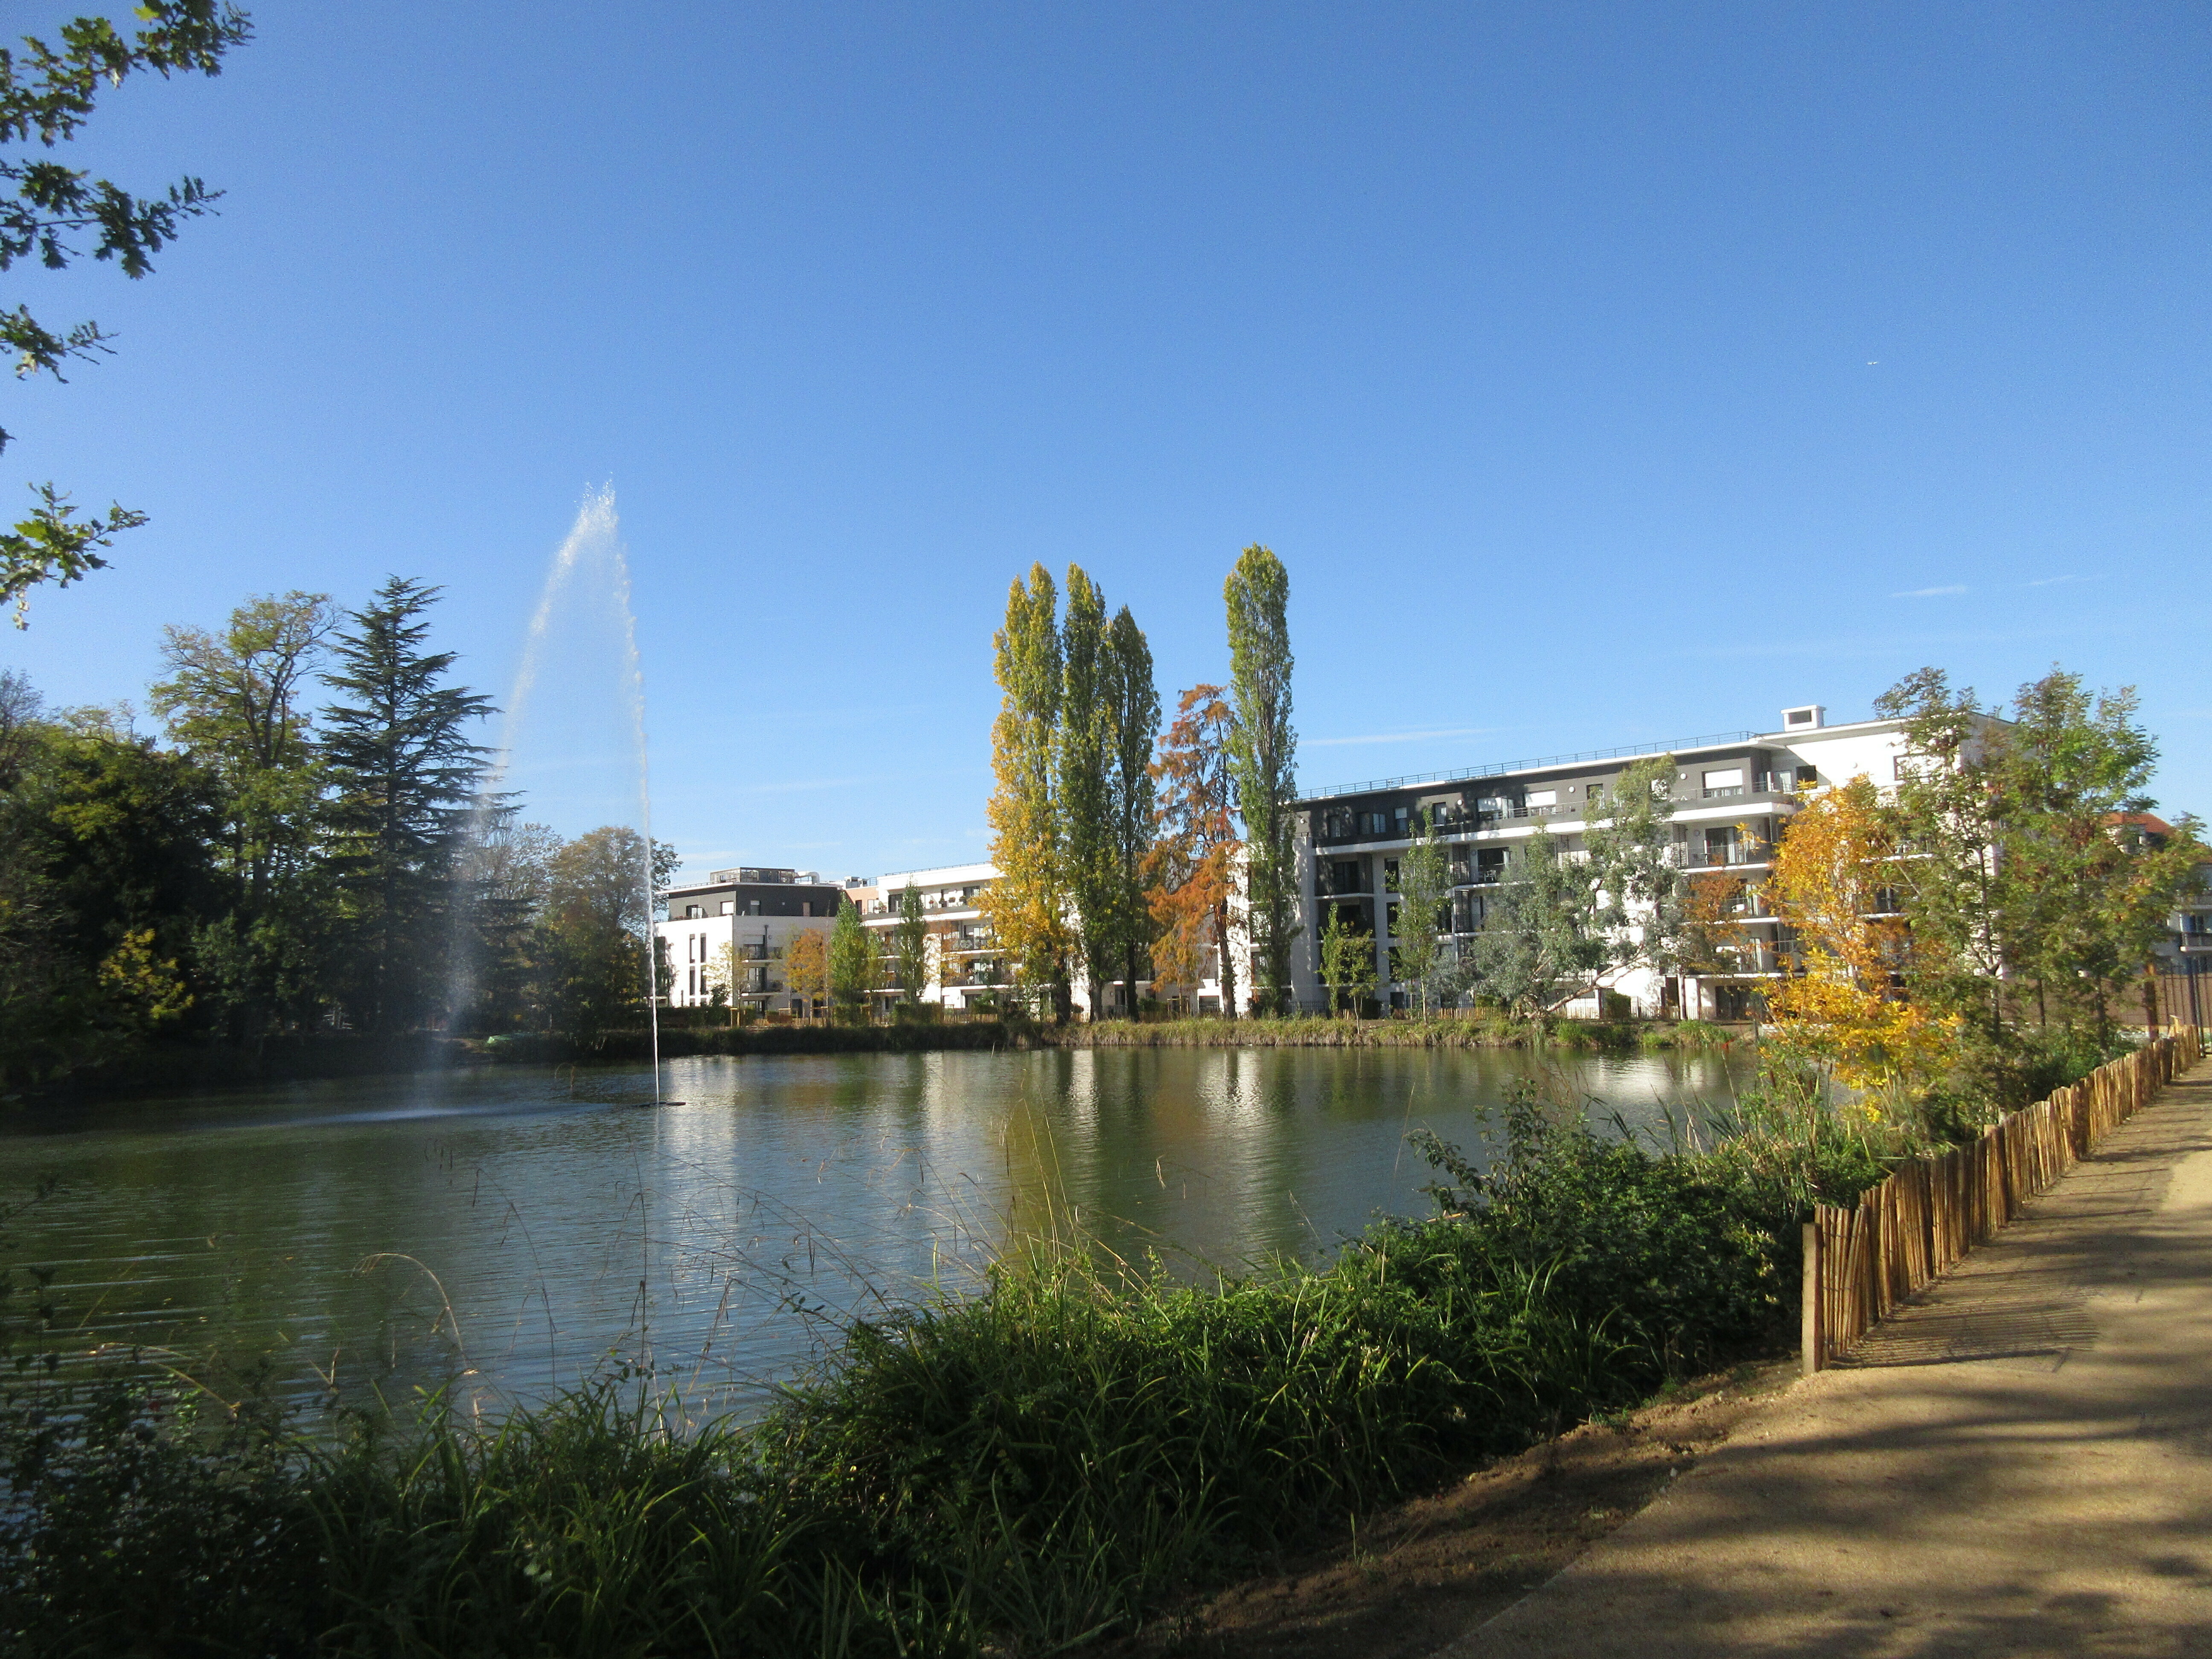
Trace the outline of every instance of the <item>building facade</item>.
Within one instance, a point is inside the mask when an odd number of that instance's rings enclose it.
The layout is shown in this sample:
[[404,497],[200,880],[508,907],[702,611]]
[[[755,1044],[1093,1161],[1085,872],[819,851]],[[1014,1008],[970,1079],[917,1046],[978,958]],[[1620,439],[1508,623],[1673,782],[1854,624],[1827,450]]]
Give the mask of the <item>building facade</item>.
[[[888,955],[890,933],[900,922],[905,887],[915,887],[930,935],[928,955],[930,978],[921,1000],[958,1012],[994,1000],[1012,977],[993,939],[981,899],[1000,873],[991,863],[977,863],[939,868],[892,872],[880,877],[860,896],[864,923]],[[1073,1008],[1084,1018],[1127,1017],[1131,1011],[1130,988],[1116,979],[1101,986],[1101,1007],[1093,1011],[1079,964],[1072,964]],[[1192,1012],[1220,1013],[1221,991],[1218,969],[1186,994]],[[1152,981],[1140,980],[1133,990],[1139,1000],[1152,994]],[[895,1000],[902,993],[889,988],[877,993],[880,1000]],[[1239,1011],[1249,1005],[1249,994],[1239,984]],[[1241,936],[1232,927],[1232,951]]]
[[[708,1006],[732,959],[738,980],[724,999],[748,1008],[805,1014],[818,1011],[791,990],[781,969],[791,940],[800,933],[829,931],[844,893],[839,884],[823,883],[815,872],[779,868],[742,866],[712,872],[707,882],[670,888],[664,893],[668,918],[654,924],[665,961],[674,977],[667,1001],[678,1007]],[[723,957],[724,947],[734,947],[733,959]]]
[[[1410,848],[1413,824],[1425,817],[1448,850],[1454,947],[1483,927],[1487,908],[1540,824],[1571,857],[1583,852],[1593,800],[1602,800],[1630,763],[1656,754],[1674,757],[1674,858],[1686,870],[1722,872],[1743,881],[1743,902],[1728,925],[1741,936],[1729,971],[1659,980],[1640,969],[1607,981],[1639,1013],[1741,1020],[1756,1011],[1761,984],[1778,974],[1778,923],[1759,893],[1780,827],[1802,807],[1799,790],[1864,776],[1884,787],[1896,781],[1905,722],[1890,719],[1830,726],[1820,705],[1784,710],[1778,730],[1726,735],[1372,782],[1319,792],[1298,800],[1303,933],[1295,957],[1292,990],[1301,1010],[1322,1011],[1329,999],[1320,976],[1318,940],[1333,909],[1347,912],[1346,924],[1375,935],[1379,994],[1393,1006],[1405,1006],[1409,988],[1390,978],[1396,861]],[[1566,1012],[1597,1012],[1595,997],[1568,1006]]]

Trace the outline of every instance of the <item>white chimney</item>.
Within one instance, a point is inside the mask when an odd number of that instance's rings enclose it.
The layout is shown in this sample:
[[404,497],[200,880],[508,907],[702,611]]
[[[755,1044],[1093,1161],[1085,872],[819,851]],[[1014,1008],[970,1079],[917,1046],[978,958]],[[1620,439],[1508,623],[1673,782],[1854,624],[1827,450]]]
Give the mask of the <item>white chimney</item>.
[[1783,710],[1783,730],[1785,733],[1820,729],[1825,723],[1825,706],[1809,705]]

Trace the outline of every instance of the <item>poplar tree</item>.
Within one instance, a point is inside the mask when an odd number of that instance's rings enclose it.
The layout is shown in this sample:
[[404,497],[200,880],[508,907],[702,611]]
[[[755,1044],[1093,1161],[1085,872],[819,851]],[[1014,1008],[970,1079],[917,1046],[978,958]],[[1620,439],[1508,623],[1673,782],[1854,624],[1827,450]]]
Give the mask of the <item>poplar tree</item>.
[[1396,977],[1417,988],[1422,1015],[1429,1013],[1431,989],[1444,950],[1444,911],[1449,903],[1449,881],[1445,853],[1424,813],[1407,851],[1398,860],[1398,902],[1393,932],[1399,969]]
[[928,980],[928,930],[920,891],[910,880],[900,893],[899,920],[892,931],[892,959],[897,982],[908,1003],[918,1003]]
[[1129,1016],[1134,1018],[1140,967],[1153,935],[1146,894],[1145,861],[1152,844],[1155,807],[1153,757],[1160,708],[1148,642],[1126,605],[1118,611],[1109,629],[1103,690],[1113,727],[1107,787],[1113,875],[1104,920],[1112,953],[1121,957]]
[[857,906],[848,898],[842,898],[828,944],[829,986],[834,1008],[846,1019],[865,1019],[868,994],[876,984],[879,965],[875,944],[867,933]]
[[1069,938],[1063,847],[1053,795],[1055,729],[1062,689],[1062,647],[1055,618],[1057,596],[1050,574],[1041,563],[1033,566],[1027,585],[1018,579],[1011,586],[1005,625],[995,635],[994,677],[1002,692],[1001,708],[993,726],[994,792],[987,809],[992,834],[990,858],[1000,874],[981,900],[1002,958],[1013,968],[1022,992],[1031,999],[1049,998],[1058,1018],[1066,1016]]
[[1247,850],[1248,909],[1255,955],[1255,1012],[1288,1011],[1291,945],[1301,930],[1296,920],[1298,902],[1294,817],[1288,806],[1294,792],[1296,736],[1291,724],[1292,658],[1286,623],[1288,579],[1281,562],[1266,547],[1256,544],[1246,548],[1224,585],[1231,670],[1230,757]]
[[1070,564],[1062,634],[1061,692],[1054,740],[1055,815],[1059,823],[1067,892],[1075,909],[1089,1007],[1096,1018],[1113,956],[1116,865],[1109,777],[1115,732],[1106,689],[1109,672],[1103,595],[1079,565]]

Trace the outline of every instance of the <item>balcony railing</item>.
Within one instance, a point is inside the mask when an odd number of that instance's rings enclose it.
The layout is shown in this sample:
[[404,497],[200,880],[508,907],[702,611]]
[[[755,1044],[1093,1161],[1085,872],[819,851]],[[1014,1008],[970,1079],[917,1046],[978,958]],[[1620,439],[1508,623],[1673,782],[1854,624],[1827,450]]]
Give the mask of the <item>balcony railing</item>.
[[1722,848],[1710,846],[1700,848],[1677,844],[1671,851],[1670,860],[1676,867],[1686,869],[1724,868],[1760,866],[1769,863],[1769,849],[1762,843],[1738,843]]

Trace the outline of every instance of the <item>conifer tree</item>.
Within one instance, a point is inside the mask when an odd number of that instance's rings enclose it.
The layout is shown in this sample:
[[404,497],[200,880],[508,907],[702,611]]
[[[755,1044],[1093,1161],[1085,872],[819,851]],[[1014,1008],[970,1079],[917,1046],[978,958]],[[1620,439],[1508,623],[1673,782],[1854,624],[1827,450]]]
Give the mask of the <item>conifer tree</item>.
[[1230,740],[1231,762],[1248,853],[1246,883],[1254,956],[1255,1012],[1285,1012],[1290,1006],[1291,948],[1301,930],[1296,920],[1298,901],[1294,816],[1288,808],[1294,793],[1296,735],[1291,725],[1292,658],[1287,628],[1288,574],[1273,551],[1257,544],[1244,550],[1224,586],[1231,664],[1231,701],[1234,717]]
[[469,726],[492,711],[489,697],[445,683],[455,655],[423,650],[429,627],[424,617],[441,590],[393,575],[335,641],[337,671],[322,677],[344,699],[322,716],[321,750],[335,785],[333,871],[342,897],[348,949],[342,994],[357,1026],[379,1031],[410,1027],[428,1012],[451,940],[454,875],[487,750],[467,737]]

